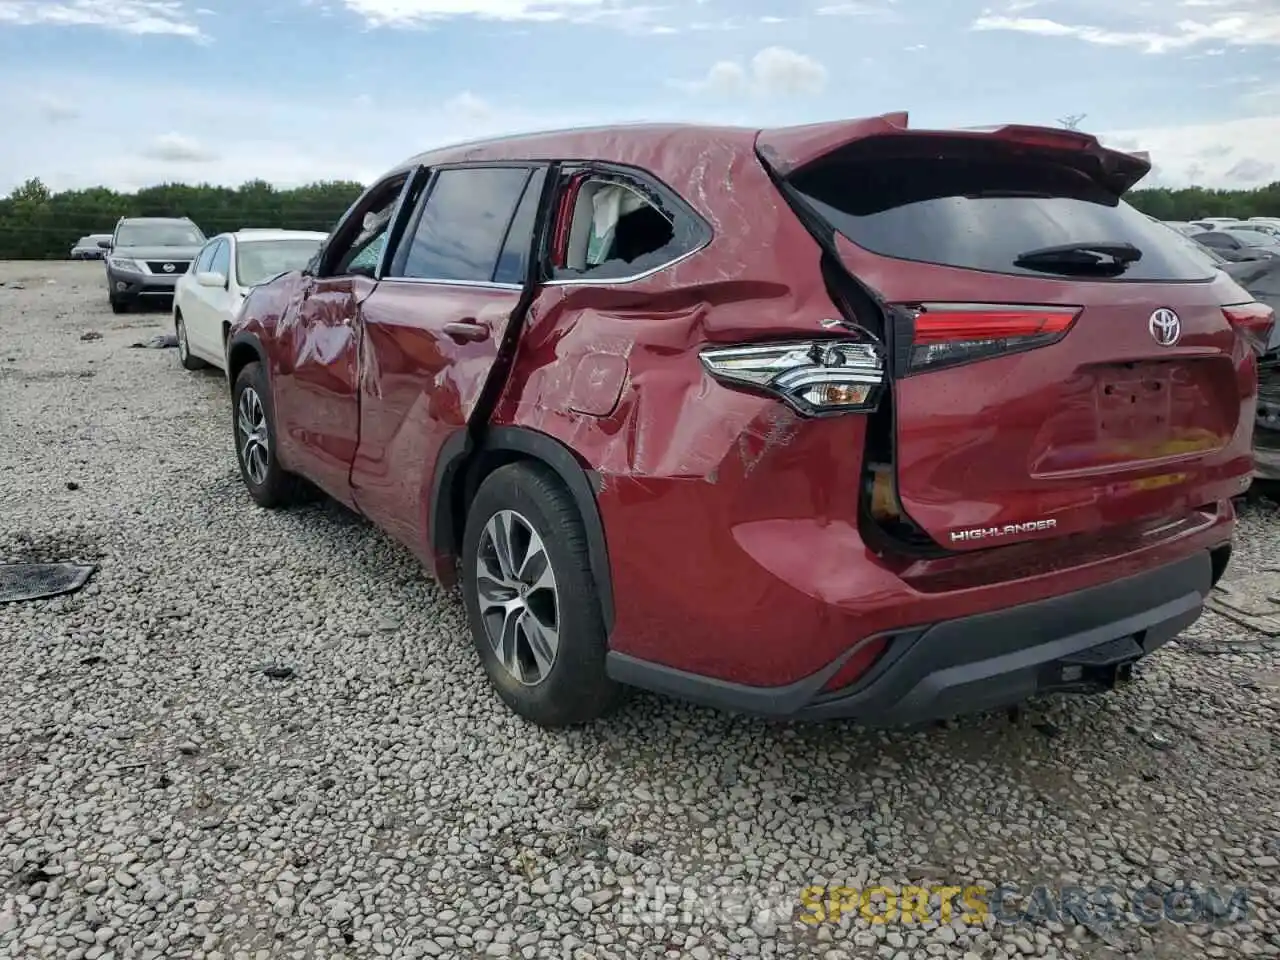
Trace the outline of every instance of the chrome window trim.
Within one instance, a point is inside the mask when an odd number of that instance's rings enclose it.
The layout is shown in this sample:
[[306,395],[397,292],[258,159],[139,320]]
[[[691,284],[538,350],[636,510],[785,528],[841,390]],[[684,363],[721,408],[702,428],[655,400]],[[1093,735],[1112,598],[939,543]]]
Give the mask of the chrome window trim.
[[705,240],[700,244],[670,260],[636,274],[617,277],[597,278],[586,277],[580,278],[552,279],[543,282],[542,286],[584,286],[623,285],[640,281],[672,267],[702,251],[712,242],[714,236]]
[[525,288],[522,284],[511,284],[488,281],[455,280],[409,277],[385,277],[378,283],[401,283],[417,285],[440,286],[454,286],[519,292]]

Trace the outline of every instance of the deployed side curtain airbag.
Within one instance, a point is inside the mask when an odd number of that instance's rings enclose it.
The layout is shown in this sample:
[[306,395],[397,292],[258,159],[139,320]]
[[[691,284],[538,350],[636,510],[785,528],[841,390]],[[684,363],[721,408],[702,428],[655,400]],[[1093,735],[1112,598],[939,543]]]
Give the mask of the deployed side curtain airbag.
[[592,196],[593,217],[591,233],[588,242],[586,261],[588,267],[603,264],[612,254],[617,226],[622,216],[642,208],[645,204],[644,200],[628,188],[613,184],[605,184],[595,190]]

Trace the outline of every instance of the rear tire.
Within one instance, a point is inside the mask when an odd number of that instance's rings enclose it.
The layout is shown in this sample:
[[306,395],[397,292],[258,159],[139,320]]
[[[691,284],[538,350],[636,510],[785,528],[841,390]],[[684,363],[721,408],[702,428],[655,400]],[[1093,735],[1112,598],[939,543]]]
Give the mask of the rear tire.
[[207,363],[191,354],[185,324],[180,311],[175,311],[175,328],[178,344],[178,354],[180,362],[183,368],[189,371],[197,371],[207,367]]
[[236,455],[243,482],[254,501],[264,508],[272,509],[292,505],[300,500],[300,479],[282,468],[276,455],[277,446],[273,407],[265,370],[258,361],[245,366],[237,376],[232,394],[232,421]]
[[596,586],[590,570],[584,525],[573,500],[551,469],[537,463],[523,462],[498,468],[482,482],[471,505],[464,532],[462,585],[474,646],[498,695],[516,714],[542,727],[557,728],[589,722],[607,714],[621,702],[624,691],[606,672],[607,637]]

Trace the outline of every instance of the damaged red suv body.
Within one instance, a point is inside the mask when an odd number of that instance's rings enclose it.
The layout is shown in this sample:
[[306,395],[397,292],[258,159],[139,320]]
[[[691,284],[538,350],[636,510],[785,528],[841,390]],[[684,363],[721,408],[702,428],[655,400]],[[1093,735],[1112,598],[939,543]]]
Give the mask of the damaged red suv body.
[[228,340],[228,363],[242,471],[253,498],[270,507],[289,500],[300,476],[367,516],[416,552],[441,582],[460,580],[477,651],[502,698],[521,715],[550,726],[598,717],[631,685],[754,713],[901,723],[1013,703],[1039,691],[1105,688],[1194,620],[1229,559],[1234,497],[1249,485],[1259,344],[1274,318],[1224,274],[1207,268],[1119,198],[1149,166],[1077,132],[1012,126],[964,131],[911,130],[904,114],[779,130],[664,126],[620,127],[508,138],[428,152],[391,172],[352,207],[310,267],[255,289]]

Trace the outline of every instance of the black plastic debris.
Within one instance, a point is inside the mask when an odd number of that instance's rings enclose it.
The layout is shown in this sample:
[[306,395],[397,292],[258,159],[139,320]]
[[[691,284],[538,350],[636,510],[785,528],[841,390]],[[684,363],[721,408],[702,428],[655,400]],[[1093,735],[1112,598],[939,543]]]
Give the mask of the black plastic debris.
[[87,565],[71,563],[15,563],[0,565],[0,603],[26,601],[51,597],[75,592],[82,588],[96,569],[95,565]]
[[130,344],[130,348],[137,349],[158,349],[175,348],[179,345],[176,335],[168,334],[161,334],[153,337],[146,341],[141,341]]
[[293,678],[297,672],[293,667],[285,665],[267,665],[261,669],[262,674],[270,679],[277,680],[285,680]]
[[83,341],[93,341],[102,339],[102,334],[95,331],[88,331],[81,335],[80,340]]

